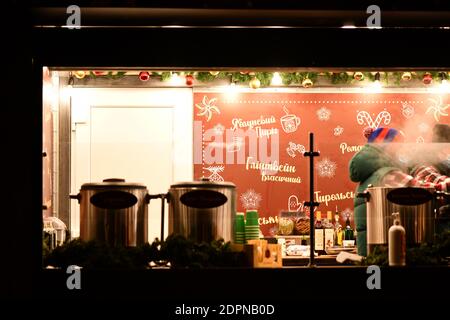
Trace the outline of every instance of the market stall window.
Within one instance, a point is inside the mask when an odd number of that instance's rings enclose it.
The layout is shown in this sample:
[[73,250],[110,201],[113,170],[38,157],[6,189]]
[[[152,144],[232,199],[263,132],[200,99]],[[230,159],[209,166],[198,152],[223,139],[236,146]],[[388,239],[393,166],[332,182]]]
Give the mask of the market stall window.
[[[390,211],[398,212],[397,221],[405,228],[407,248],[417,248],[426,243],[432,244],[446,232],[448,221],[447,194],[450,133],[448,72],[439,70],[374,71],[280,70],[119,70],[115,69],[75,70],[60,68],[45,68],[43,74],[43,215],[46,264],[58,266],[55,251],[67,254],[81,246],[92,254],[109,249],[113,257],[119,248],[138,248],[145,259],[130,263],[136,268],[200,263],[206,265],[229,264],[273,267],[307,264],[311,238],[314,233],[314,250],[319,264],[335,264],[338,253],[346,253],[350,260],[361,262],[361,257],[385,254],[388,246],[388,229],[394,223]],[[399,204],[383,205],[390,189],[406,189],[406,187],[422,187],[434,197],[412,209]],[[310,169],[305,154],[309,149],[310,132],[314,134],[315,148],[321,154],[313,161],[314,201],[320,204],[312,215],[305,203],[310,200]],[[210,259],[185,261],[174,255],[174,247],[197,251],[203,241]],[[373,206],[388,208],[378,217]],[[374,235],[375,230],[384,230],[382,236]]]

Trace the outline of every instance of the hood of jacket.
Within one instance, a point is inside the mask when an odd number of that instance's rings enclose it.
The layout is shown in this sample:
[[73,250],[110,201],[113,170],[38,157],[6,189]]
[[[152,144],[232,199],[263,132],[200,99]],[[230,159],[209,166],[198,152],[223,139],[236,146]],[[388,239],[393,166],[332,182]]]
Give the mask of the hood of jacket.
[[375,146],[371,144],[366,144],[360,151],[353,156],[349,163],[349,169],[350,179],[354,182],[363,182],[368,178],[376,171],[382,168],[387,167],[397,167],[394,161],[379,147]]

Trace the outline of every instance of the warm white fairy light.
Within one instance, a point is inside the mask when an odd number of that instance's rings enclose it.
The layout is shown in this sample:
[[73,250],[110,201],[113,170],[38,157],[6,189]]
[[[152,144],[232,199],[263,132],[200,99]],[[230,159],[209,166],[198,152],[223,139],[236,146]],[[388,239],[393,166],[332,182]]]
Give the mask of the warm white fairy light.
[[375,79],[373,83],[369,84],[369,86],[365,88],[368,93],[378,93],[382,91],[383,87],[380,80],[380,74],[378,71],[375,75]]
[[183,78],[175,72],[173,72],[172,74],[171,72],[170,84],[173,85],[178,86],[183,85]]
[[439,91],[443,93],[446,93],[450,91],[450,86],[447,79],[447,74],[445,72],[441,72],[440,74],[441,82],[439,86]]
[[446,91],[450,91],[450,86],[448,82],[448,80],[444,79],[443,79],[440,85],[440,86],[441,91],[448,92]]
[[271,82],[271,85],[275,86],[279,86],[282,85],[282,79],[279,73],[280,72],[274,72],[273,75]]
[[229,98],[236,96],[238,92],[238,88],[233,80],[232,82],[231,80],[230,84],[225,87],[224,90],[226,94]]

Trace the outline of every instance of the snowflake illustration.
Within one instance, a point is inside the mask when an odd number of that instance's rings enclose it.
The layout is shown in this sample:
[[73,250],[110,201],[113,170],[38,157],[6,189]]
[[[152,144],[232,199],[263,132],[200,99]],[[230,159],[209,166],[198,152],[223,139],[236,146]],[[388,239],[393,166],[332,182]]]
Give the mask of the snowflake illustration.
[[325,177],[330,178],[334,177],[337,166],[335,162],[332,161],[327,158],[325,158],[317,163],[316,166],[316,170],[318,171],[318,175],[321,177]]
[[213,129],[216,135],[223,135],[224,131],[225,131],[225,127],[221,124],[220,123],[218,124],[217,125],[213,127]]
[[319,120],[322,121],[327,121],[329,120],[331,115],[331,111],[328,109],[324,107],[323,107],[318,110],[317,110],[316,114],[317,114]]
[[334,136],[339,136],[343,134],[344,130],[344,128],[338,125],[338,126],[334,128]]
[[426,123],[420,123],[418,127],[420,132],[423,133],[427,132],[429,129],[429,125]]
[[429,98],[428,100],[433,104],[427,109],[426,114],[427,114],[432,111],[436,122],[439,122],[440,116],[448,116],[447,110],[450,106],[450,104],[448,104],[444,106],[443,103],[442,98],[440,95],[437,100]]
[[261,194],[257,193],[254,189],[250,189],[245,192],[246,193],[241,194],[240,198],[242,205],[245,209],[255,209],[259,208],[259,205],[262,199]]
[[409,119],[414,116],[415,112],[415,111],[414,107],[406,102],[402,102],[402,112],[403,116],[407,119]]
[[197,112],[197,116],[204,116],[206,117],[208,122],[210,121],[214,112],[218,114],[220,114],[220,110],[219,109],[215,104],[217,102],[217,98],[214,98],[210,99],[206,96],[204,96],[202,102],[199,104],[195,104],[196,108],[200,109],[198,114]]
[[216,182],[223,182],[224,180],[224,178],[218,173],[224,171],[224,166],[209,166],[202,169],[209,171],[212,174],[207,178],[211,181]]
[[353,212],[350,208],[346,208],[346,209],[342,211],[341,216],[343,218],[344,222],[347,218],[348,216],[349,221],[352,221],[353,216]]

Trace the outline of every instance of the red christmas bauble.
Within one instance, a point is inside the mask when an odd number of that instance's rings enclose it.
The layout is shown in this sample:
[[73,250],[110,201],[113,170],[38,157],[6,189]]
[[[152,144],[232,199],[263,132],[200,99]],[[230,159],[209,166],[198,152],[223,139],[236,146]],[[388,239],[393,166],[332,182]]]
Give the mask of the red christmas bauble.
[[185,78],[186,82],[186,85],[191,86],[192,86],[194,81],[194,77],[191,75],[186,75]]
[[431,84],[432,80],[433,81],[432,75],[430,73],[426,73],[423,78],[423,80],[422,80],[424,84],[428,85]]
[[103,76],[107,74],[107,72],[105,71],[93,71],[93,74],[96,76]]
[[150,79],[150,75],[149,72],[143,71],[139,73],[139,79],[142,81],[148,81]]

